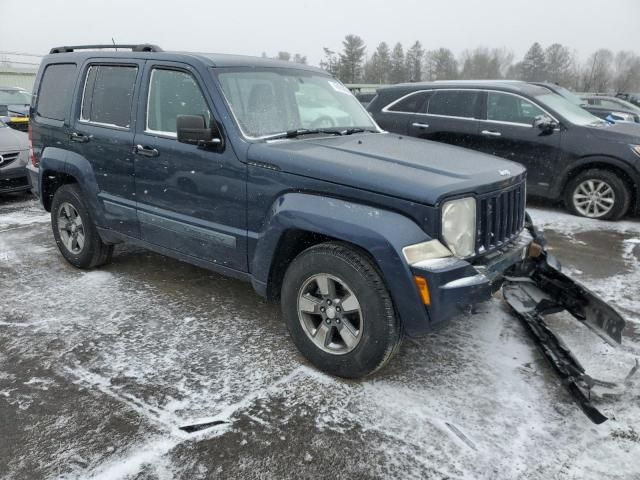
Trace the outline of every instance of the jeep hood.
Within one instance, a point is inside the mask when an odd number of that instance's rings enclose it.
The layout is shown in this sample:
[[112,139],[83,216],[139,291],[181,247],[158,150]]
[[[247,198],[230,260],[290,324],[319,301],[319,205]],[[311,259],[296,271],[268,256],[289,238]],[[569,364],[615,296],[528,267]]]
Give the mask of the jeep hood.
[[489,155],[444,144],[384,133],[371,133],[336,137],[305,137],[252,144],[247,155],[250,162],[270,164],[285,172],[405,199],[429,205],[437,205],[443,197],[468,193],[480,194],[500,189],[519,182],[524,178],[525,170],[521,165]]

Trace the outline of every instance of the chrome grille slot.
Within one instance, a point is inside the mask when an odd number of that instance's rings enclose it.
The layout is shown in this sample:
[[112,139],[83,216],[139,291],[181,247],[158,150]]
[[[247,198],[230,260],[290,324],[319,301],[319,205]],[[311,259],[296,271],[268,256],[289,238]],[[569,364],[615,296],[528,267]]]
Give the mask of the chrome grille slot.
[[483,254],[501,247],[516,238],[523,228],[525,211],[526,195],[525,182],[519,184],[498,192],[477,197],[477,221],[476,254]]
[[0,153],[0,168],[2,168],[8,165],[14,161],[19,158],[19,152],[12,152],[8,153]]

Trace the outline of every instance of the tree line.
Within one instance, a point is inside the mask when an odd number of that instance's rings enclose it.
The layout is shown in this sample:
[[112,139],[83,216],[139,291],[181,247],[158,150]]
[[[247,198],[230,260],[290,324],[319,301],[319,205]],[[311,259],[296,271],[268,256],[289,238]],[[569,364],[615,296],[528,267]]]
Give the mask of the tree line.
[[[585,61],[581,61],[576,52],[564,45],[555,42],[545,48],[536,41],[520,61],[514,62],[514,53],[505,48],[494,48],[478,47],[472,50],[466,50],[457,57],[450,49],[442,47],[428,51],[418,40],[407,49],[399,42],[392,48],[385,42],[381,42],[371,54],[367,56],[367,48],[362,38],[356,35],[350,34],[344,38],[342,51],[338,52],[325,47],[320,66],[346,83],[392,84],[406,82],[461,79],[510,79],[530,81],[550,81],[576,91],[605,92],[631,92],[640,91],[640,56],[631,51],[620,51],[615,53],[607,49],[600,49],[592,53]],[[285,54],[286,59],[294,59],[288,52],[279,52]]]

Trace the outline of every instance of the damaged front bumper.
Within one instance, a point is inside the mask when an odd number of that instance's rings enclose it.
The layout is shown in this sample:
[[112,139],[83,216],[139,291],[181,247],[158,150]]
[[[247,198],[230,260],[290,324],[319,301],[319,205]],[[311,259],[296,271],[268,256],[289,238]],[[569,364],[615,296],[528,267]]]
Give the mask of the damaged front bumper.
[[[527,227],[533,238],[532,247],[524,260],[512,268],[505,277],[503,288],[504,299],[523,322],[545,356],[559,375],[571,394],[588,418],[598,425],[608,419],[591,403],[591,391],[596,386],[613,391],[620,390],[619,385],[598,380],[588,375],[582,365],[565,344],[549,327],[544,320],[545,315],[566,311],[606,341],[613,345],[621,343],[625,322],[619,313],[595,294],[581,284],[562,273],[559,262],[545,250],[544,239],[535,229],[527,215]],[[636,360],[636,365],[627,376],[626,381],[638,368]]]
[[[412,267],[413,274],[426,279],[430,294],[428,309],[432,327],[444,324],[451,317],[470,306],[487,300],[501,288],[505,299],[515,313],[524,323],[544,355],[548,359],[584,412],[592,421],[599,424],[608,419],[591,404],[591,392],[593,387],[613,391],[620,391],[620,385],[598,380],[587,375],[584,368],[558,336],[553,333],[544,320],[545,315],[566,311],[611,344],[621,344],[625,322],[620,314],[590,290],[562,273],[559,262],[546,250],[544,237],[534,227],[530,218],[526,215],[525,229],[515,242],[489,255],[471,262],[451,257],[422,261],[418,268]],[[627,379],[638,369],[637,362]]]

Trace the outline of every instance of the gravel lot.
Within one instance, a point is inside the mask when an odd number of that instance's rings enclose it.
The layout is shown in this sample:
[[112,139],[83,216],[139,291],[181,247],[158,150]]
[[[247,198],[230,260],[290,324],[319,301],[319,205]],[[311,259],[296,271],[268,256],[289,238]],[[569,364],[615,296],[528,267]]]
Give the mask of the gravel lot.
[[[344,381],[329,377],[311,368],[289,340],[277,306],[266,303],[246,284],[142,250],[118,246],[113,263],[96,271],[77,271],[63,260],[54,244],[48,215],[31,196],[0,196],[0,479],[71,478],[134,479],[179,478],[303,478],[640,479],[640,378],[616,397],[596,399],[596,404],[611,420],[596,427],[579,410],[498,295],[471,314],[458,316],[447,329],[418,340],[408,340],[387,369],[363,381]],[[569,272],[613,303],[628,319],[623,348],[612,349],[580,325],[557,316],[556,325],[590,370],[607,379],[623,379],[640,353],[640,219],[611,223],[580,219],[549,207],[531,208],[533,219],[546,230],[551,247]],[[212,427],[189,434],[178,427],[212,421]]]

